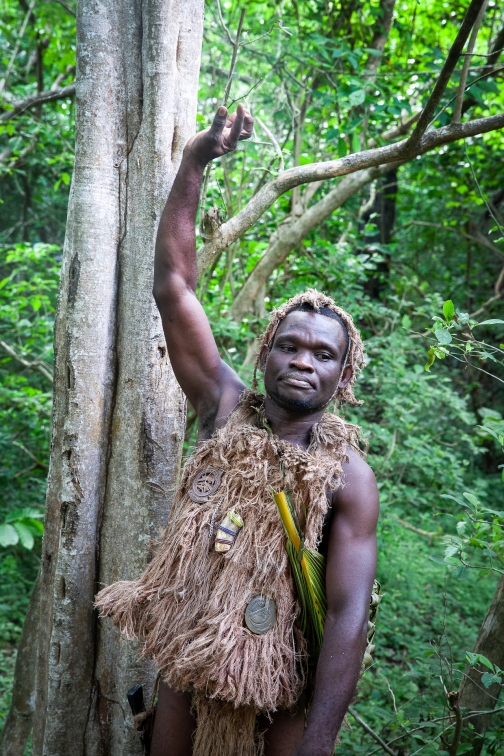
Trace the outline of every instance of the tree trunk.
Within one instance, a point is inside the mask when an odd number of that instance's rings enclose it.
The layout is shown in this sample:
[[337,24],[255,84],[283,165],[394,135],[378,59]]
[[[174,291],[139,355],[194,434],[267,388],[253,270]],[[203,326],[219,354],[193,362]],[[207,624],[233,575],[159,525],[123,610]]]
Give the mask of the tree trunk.
[[178,472],[185,411],[184,399],[169,365],[160,319],[151,296],[154,241],[158,221],[188,137],[194,132],[204,0],[80,0],[77,13],[76,158],[69,207],[55,339],[53,432],[40,582],[33,749],[34,756],[73,756],[141,753],[138,737],[133,733],[125,693],[136,682],[152,685],[153,672],[149,664],[139,659],[132,644],[121,642],[109,622],[98,623],[91,603],[99,585],[137,576],[146,562],[149,543],[166,520]]
[[[499,668],[504,669],[504,575],[499,582],[491,605],[479,632],[473,652],[483,655]],[[481,682],[481,674],[487,669],[479,665],[475,668],[467,667],[459,692],[459,705],[473,711],[481,711],[494,709],[498,701],[501,685],[496,683],[486,689]],[[469,720],[474,726],[476,731],[481,737],[477,737],[473,745],[473,753],[478,756],[482,750],[484,739],[484,734],[492,722],[492,714],[474,717]]]
[[376,264],[375,270],[365,283],[364,290],[374,299],[379,298],[384,286],[384,279],[388,276],[390,256],[385,252],[385,246],[390,244],[395,220],[397,194],[398,186],[397,178],[398,168],[396,167],[389,171],[378,181],[374,201],[362,216],[360,224],[362,230],[369,221],[376,226],[376,232],[364,235],[364,251],[372,256],[375,245],[380,245],[380,254],[384,259]]

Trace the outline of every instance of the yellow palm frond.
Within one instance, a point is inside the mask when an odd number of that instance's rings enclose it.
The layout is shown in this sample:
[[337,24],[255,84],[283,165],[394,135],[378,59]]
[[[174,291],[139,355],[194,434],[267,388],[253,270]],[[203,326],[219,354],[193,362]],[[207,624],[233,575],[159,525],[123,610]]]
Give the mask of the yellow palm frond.
[[325,557],[315,550],[304,547],[295,511],[289,493],[281,492],[272,492],[287,535],[287,551],[291,565],[301,607],[301,613],[299,619],[300,626],[307,639],[313,654],[317,656],[322,645],[327,607],[327,603],[325,587]]

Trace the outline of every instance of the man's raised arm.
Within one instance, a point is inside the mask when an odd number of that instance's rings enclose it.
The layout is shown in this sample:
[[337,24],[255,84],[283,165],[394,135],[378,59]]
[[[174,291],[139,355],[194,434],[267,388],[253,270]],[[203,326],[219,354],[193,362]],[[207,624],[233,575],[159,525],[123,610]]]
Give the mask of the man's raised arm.
[[195,222],[203,175],[206,165],[212,160],[234,150],[239,140],[249,138],[252,132],[253,121],[249,113],[239,104],[236,113],[228,117],[226,108],[220,106],[210,128],[191,138],[185,147],[181,164],[161,217],[156,243],[153,293],[160,312],[171,363],[178,381],[201,420],[212,420],[217,414],[225,416],[232,410],[244,386],[234,371],[221,360],[207,317],[195,294],[197,282]]

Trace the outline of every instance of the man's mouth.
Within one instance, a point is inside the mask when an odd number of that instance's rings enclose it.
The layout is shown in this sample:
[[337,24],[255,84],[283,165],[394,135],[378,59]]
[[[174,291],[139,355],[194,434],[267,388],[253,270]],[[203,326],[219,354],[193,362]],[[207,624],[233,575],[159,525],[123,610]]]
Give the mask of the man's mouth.
[[281,381],[285,383],[294,387],[306,389],[307,388],[313,388],[311,381],[304,376],[297,374],[291,373],[285,375],[281,377]]

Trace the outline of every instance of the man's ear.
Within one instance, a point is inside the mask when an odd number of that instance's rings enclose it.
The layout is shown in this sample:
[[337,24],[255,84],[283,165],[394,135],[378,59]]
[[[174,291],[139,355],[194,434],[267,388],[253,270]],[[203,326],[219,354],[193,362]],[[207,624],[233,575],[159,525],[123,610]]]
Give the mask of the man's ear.
[[353,368],[348,364],[344,369],[341,376],[340,380],[338,384],[338,388],[345,388],[353,377]]
[[263,372],[264,372],[268,355],[269,353],[268,347],[265,344],[261,349],[259,359],[259,367],[262,373]]

